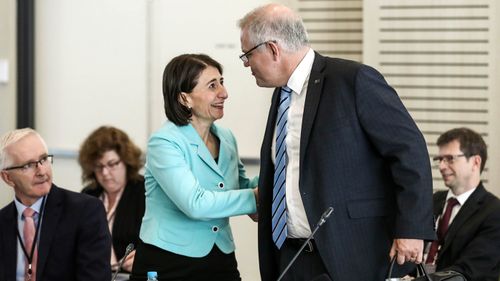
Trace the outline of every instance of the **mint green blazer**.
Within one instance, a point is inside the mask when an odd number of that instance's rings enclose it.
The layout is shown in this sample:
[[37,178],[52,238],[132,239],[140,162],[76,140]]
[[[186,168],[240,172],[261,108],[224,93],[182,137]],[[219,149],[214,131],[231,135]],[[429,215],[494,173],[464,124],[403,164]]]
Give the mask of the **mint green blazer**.
[[256,204],[252,188],[257,186],[258,178],[250,179],[246,177],[244,167],[239,158],[236,141],[231,131],[214,124],[210,130],[220,139],[220,145],[218,163],[215,162],[208,149],[192,125],[178,126],[168,121],[149,138],[146,157],[145,174],[146,208],[141,227],[140,238],[144,242],[174,253],[191,257],[202,257],[207,255],[215,243],[223,253],[232,253],[235,248],[228,217],[256,213]]

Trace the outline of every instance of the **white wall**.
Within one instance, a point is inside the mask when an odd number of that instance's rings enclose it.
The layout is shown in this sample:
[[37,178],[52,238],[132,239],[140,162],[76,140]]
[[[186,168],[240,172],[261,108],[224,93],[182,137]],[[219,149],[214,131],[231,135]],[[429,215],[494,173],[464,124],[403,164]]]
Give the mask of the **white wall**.
[[[15,128],[16,124],[16,94],[15,63],[16,55],[15,44],[16,40],[15,33],[15,27],[16,21],[15,12],[16,0],[4,0],[0,2],[0,60],[6,61],[8,65],[8,81],[4,82],[0,82],[0,135]],[[0,207],[3,206],[12,200],[13,194],[12,189],[5,184],[1,179],[0,181]]]
[[149,133],[147,129],[147,88],[146,29],[147,25],[145,1],[127,0],[91,0],[81,1],[45,0],[36,2],[36,73],[35,78],[36,106],[36,128],[44,137],[51,148],[58,150],[76,151],[84,138],[98,126],[106,124],[117,126],[127,132],[138,145],[144,147]]

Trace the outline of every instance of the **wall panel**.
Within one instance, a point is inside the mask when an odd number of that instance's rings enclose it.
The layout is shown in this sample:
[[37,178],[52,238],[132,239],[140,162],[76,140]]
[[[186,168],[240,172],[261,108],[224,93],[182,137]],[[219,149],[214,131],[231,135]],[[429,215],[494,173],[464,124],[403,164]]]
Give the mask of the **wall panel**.
[[[436,138],[444,131],[454,127],[467,126],[483,134],[489,146],[490,154],[498,150],[498,139],[492,139],[489,134],[494,128],[494,120],[499,116],[491,112],[493,97],[498,96],[498,89],[491,85],[495,77],[491,73],[492,64],[495,68],[498,63],[497,46],[490,41],[494,36],[491,30],[493,23],[492,17],[497,17],[492,11],[494,1],[484,0],[474,1],[470,0],[432,1],[385,0],[383,1],[364,1],[364,11],[363,58],[365,63],[372,65],[381,71],[388,81],[397,91],[426,138],[431,158],[437,154]],[[445,188],[438,171],[435,166],[433,170],[435,188],[440,189]],[[486,166],[490,169],[498,169],[498,162],[488,161]],[[489,182],[489,174],[487,170],[483,175],[484,182]],[[500,194],[500,189],[496,189],[499,183],[495,181],[493,189]]]

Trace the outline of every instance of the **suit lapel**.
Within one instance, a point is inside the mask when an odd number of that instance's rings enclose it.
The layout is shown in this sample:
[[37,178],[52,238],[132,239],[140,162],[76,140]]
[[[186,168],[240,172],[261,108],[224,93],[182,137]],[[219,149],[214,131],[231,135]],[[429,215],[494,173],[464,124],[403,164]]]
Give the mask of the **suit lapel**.
[[434,216],[434,218],[436,221],[443,212],[444,207],[447,194],[447,191],[441,191],[437,193],[436,192],[435,198],[433,202]]
[[306,99],[304,107],[302,125],[301,139],[300,152],[300,167],[303,167],[303,163],[306,150],[309,142],[309,138],[316,116],[319,103],[322,93],[324,77],[322,71],[325,65],[325,62],[323,57],[317,53],[315,53],[315,57],[309,79]]
[[471,195],[460,209],[456,216],[449,227],[448,231],[445,238],[445,242],[442,248],[442,253],[446,250],[454,239],[457,234],[462,226],[470,217],[474,215],[474,213],[478,211],[482,203],[482,200],[486,194],[484,187],[481,184]]
[[58,225],[60,217],[62,213],[62,202],[63,204],[62,192],[53,184],[49,193],[46,200],[45,206],[43,212],[43,217],[40,236],[40,241],[38,251],[37,274],[37,281],[42,276],[50,249],[52,245],[54,236],[58,229]]
[[8,256],[8,258],[4,257],[2,258],[5,263],[4,265],[7,280],[16,280],[17,258],[17,250],[18,240],[16,230],[18,228],[17,221],[17,210],[13,201],[12,203],[8,205],[6,211],[5,216],[0,224],[6,226],[1,229],[3,240],[1,242],[5,248],[5,252]]
[[215,165],[215,170],[219,175],[224,176],[224,172],[228,169],[228,165],[229,163],[233,163],[233,159],[230,157],[236,154],[233,153],[229,151],[234,147],[233,143],[217,130],[217,126],[213,125],[212,129],[212,133],[218,137],[220,142],[219,149],[218,163],[213,162]]
[[276,88],[273,93],[268,118],[262,146],[261,149],[261,160],[271,165],[270,160],[272,159],[271,155],[272,151],[272,146],[274,133],[276,125],[276,119],[277,115],[278,103],[280,92],[280,88]]
[[200,159],[215,172],[221,176],[223,175],[214,159],[213,158],[210,152],[197,132],[194,127],[190,123],[186,126],[179,127],[181,131],[191,143]]

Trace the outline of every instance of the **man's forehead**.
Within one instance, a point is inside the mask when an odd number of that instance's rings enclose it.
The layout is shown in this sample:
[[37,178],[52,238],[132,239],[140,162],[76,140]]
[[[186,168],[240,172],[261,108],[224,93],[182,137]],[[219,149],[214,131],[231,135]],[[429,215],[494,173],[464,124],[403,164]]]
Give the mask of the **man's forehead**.
[[29,134],[20,139],[16,142],[11,144],[5,148],[7,152],[13,160],[23,161],[36,160],[41,156],[48,153],[42,141],[37,135],[33,134]]
[[439,145],[439,150],[442,151],[453,151],[460,152],[460,144],[457,139],[452,141],[447,143],[440,146]]

